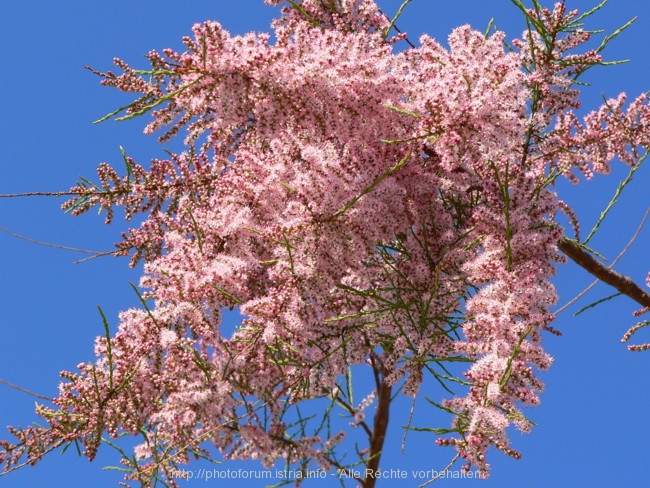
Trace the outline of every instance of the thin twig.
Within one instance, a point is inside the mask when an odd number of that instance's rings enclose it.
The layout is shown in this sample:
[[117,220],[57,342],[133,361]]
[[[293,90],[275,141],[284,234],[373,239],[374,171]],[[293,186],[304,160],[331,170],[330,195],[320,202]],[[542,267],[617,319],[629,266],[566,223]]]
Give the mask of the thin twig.
[[434,477],[426,482],[418,486],[418,488],[422,488],[434,482],[438,479],[444,476],[458,459],[460,457],[460,453],[457,453],[448,465]]
[[403,455],[405,453],[407,436],[411,426],[414,413],[415,403],[416,398],[414,397],[411,403],[408,420],[407,423],[407,428],[404,429],[404,433],[402,438],[401,449]]
[[[388,15],[378,8],[378,11],[385,16],[390,23],[389,27],[386,31],[386,36],[387,36],[391,28],[395,30],[399,35],[404,33],[399,29],[395,23],[398,16],[402,14],[403,8],[412,0],[406,0],[399,9],[398,14],[395,19],[391,19]],[[404,40],[408,43],[411,48],[417,47],[407,38],[409,37],[404,37]]]
[[34,192],[16,193],[0,194],[0,198],[12,198],[23,197],[44,196],[49,197],[72,196],[79,196],[79,192],[65,191],[60,192]]
[[48,243],[36,240],[16,233],[4,227],[0,226],[0,230],[14,237],[36,244],[44,246],[49,247],[77,252],[85,253],[94,255],[94,257],[98,256],[114,254],[118,251],[117,250],[109,251],[95,251],[84,249],[60,245]]
[[583,242],[586,245],[596,233],[602,223],[608,214],[618,201],[618,199],[624,189],[632,180],[634,173],[640,168],[641,164],[646,158],[650,152],[646,152],[643,157],[639,160],[637,164],[631,167],[628,174],[624,180],[620,182],[611,200],[601,214],[599,218]]
[[[338,403],[353,416],[357,413],[355,409],[348,403],[342,398],[340,394],[336,394],[335,401]],[[372,436],[372,432],[365,421],[360,421],[362,422],[357,422],[357,425],[360,425],[366,433],[371,440]]]
[[3,379],[0,379],[0,383],[5,384],[5,385],[38,398],[52,402],[53,400],[52,398],[39,394],[23,388],[17,385],[11,383]]
[[[650,206],[646,211],[640,223],[635,232],[624,248],[608,267],[611,268],[623,257],[638,237],[650,213]],[[595,280],[586,288],[567,303],[556,311],[553,313],[556,315],[568,308],[570,306],[582,297],[596,285],[600,280]]]
[[18,470],[28,465],[32,466],[46,455],[52,452],[57,449],[68,441],[61,439],[55,443],[55,444],[41,452],[37,458],[28,459],[22,463],[13,465],[11,467],[7,467],[2,471],[0,471],[0,477],[4,476],[10,473]]

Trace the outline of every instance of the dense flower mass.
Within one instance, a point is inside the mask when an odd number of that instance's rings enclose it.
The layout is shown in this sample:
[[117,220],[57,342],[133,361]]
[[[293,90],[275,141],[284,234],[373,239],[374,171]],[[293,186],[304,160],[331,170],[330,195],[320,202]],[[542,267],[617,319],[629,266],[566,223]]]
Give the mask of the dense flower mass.
[[[122,178],[108,165],[99,166],[100,186],[76,186],[78,197],[65,205],[78,214],[97,204],[109,212],[122,205],[128,217],[145,212],[145,222],[125,235],[120,250],[144,262],[142,307],[121,313],[118,333],[97,339],[95,364],[81,364],[77,373],[66,372],[55,406],[39,408],[49,426],[15,433],[23,443],[2,445],[9,468],[24,454],[34,462],[53,446],[79,439],[92,459],[104,433],[146,433],[134,460],[125,459],[131,478],[146,484],[157,473],[173,485],[173,467],[217,449],[225,459],[259,459],[267,467],[282,459],[299,465],[309,460],[326,469],[346,467],[335,454],[342,433],[314,433],[291,419],[293,404],[316,398],[330,398],[353,417],[355,427],[369,428],[369,450],[360,453],[366,466],[378,461],[383,437],[364,421],[372,404],[380,421],[396,391],[415,397],[429,374],[445,385],[444,363],[467,361],[462,387],[425,393],[452,415],[450,432],[437,443],[454,446],[468,465],[489,472],[486,453],[491,446],[517,458],[505,432],[512,425],[526,433],[532,427],[520,407],[537,405],[543,385],[535,375],[553,362],[541,346],[542,331],[549,331],[556,295],[551,283],[563,230],[555,221],[557,210],[569,211],[549,187],[557,176],[606,172],[614,157],[634,165],[649,142],[647,100],[640,98],[625,111],[623,94],[580,121],[572,111],[579,105],[574,78],[601,59],[598,52],[574,53],[590,35],[571,24],[577,15],[558,3],[554,10],[526,11],[536,30],[526,31],[512,52],[505,50],[503,32],[487,36],[463,25],[450,34],[447,47],[424,35],[416,48],[396,49],[401,37],[388,38],[389,21],[371,0],[303,1],[286,6],[270,34],[232,36],[215,21],[195,26],[183,52],[149,53],[152,70],[144,73],[116,59],[122,74],[102,73],[103,83],[140,96],[128,109],[127,118],[150,111],[154,118],[145,131],[165,130],[163,141],[186,128],[187,151],[144,168],[126,157],[128,173]],[[353,366],[369,368],[377,381],[375,392],[357,406],[346,395],[342,379]],[[224,310],[237,308],[243,319],[232,335],[221,328]]]

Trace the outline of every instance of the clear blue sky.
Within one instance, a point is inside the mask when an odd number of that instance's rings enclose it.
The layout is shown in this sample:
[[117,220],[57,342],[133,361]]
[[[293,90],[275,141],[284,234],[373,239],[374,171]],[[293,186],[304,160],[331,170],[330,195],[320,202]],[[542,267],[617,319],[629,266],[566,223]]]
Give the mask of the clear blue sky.
[[[136,66],[148,50],[177,47],[195,22],[216,18],[234,33],[267,29],[269,19],[278,13],[260,0],[129,1],[115,0],[110,2],[27,0],[3,3],[0,34],[4,58],[0,80],[0,193],[66,190],[82,175],[93,178],[98,162],[120,163],[120,144],[139,162],[164,155],[155,138],[141,135],[145,120],[91,125],[93,121],[129,100],[117,92],[100,86],[97,78],[82,68],[85,63],[101,70],[110,69],[113,56],[120,56]],[[493,452],[493,475],[488,481],[442,480],[431,486],[534,487],[570,486],[575,487],[650,486],[649,453],[650,422],[646,414],[650,396],[648,381],[650,353],[629,353],[619,341],[625,330],[636,321],[629,313],[637,307],[628,300],[620,298],[573,318],[579,306],[559,315],[556,325],[565,335],[546,338],[546,348],[556,359],[553,369],[542,377],[548,386],[541,407],[527,412],[538,425],[530,436],[512,432],[513,445],[524,453],[519,462]],[[102,258],[75,265],[73,261],[86,256],[36,245],[0,233],[0,378],[48,396],[55,396],[59,370],[74,370],[77,363],[92,359],[93,339],[103,331],[96,307],[101,305],[114,328],[118,311],[136,305],[137,300],[127,282],[138,280],[140,270],[129,270],[126,259]],[[596,106],[602,93],[612,97],[622,90],[633,96],[650,88],[647,34],[650,30],[650,2],[613,0],[588,26],[611,31],[636,15],[640,19],[605,52],[607,59],[631,58],[629,65],[594,69],[586,79],[594,85],[587,89],[585,109]],[[61,200],[44,198],[0,199],[0,226],[41,241],[94,250],[110,250],[124,226],[118,221],[109,227],[93,212],[75,219],[59,211]],[[452,28],[466,22],[483,31],[490,18],[513,39],[524,29],[520,15],[508,0],[414,0],[398,25],[416,40],[423,31],[443,40]],[[0,478],[1,487],[51,486],[114,487],[122,476],[101,468],[117,461],[111,450],[104,447],[93,464],[70,451],[64,455],[52,454],[37,466]],[[629,240],[649,203],[647,195],[650,167],[641,170],[593,244],[611,259]],[[384,467],[400,469],[441,469],[449,461],[451,450],[434,448],[431,437],[411,435],[404,455],[398,451],[402,433],[396,428],[390,431]],[[558,189],[566,201],[575,206],[586,230],[593,223],[626,170],[616,165],[614,174],[574,188],[562,184]],[[35,420],[32,398],[0,384],[0,425],[27,425]],[[642,233],[637,242],[620,263],[619,270],[642,282],[650,266],[647,250],[650,229]],[[590,282],[590,276],[575,266],[562,266],[557,281],[563,304]],[[258,483],[225,481],[187,482],[183,486],[254,486]],[[601,284],[582,301],[583,306],[611,293]],[[416,479],[388,480],[378,486],[418,486]],[[379,3],[391,15],[400,4],[399,0],[384,0]],[[569,6],[584,10],[593,5],[591,0],[570,1]],[[331,481],[304,486],[334,486]],[[650,342],[650,332],[638,336]]]

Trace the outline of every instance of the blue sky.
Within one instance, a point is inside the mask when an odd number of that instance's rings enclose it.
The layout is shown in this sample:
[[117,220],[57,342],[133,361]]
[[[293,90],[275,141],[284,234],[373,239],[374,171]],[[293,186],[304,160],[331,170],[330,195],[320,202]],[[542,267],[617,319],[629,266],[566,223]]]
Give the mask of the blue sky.
[[[141,135],[145,120],[95,125],[91,122],[128,101],[123,94],[99,86],[98,79],[82,68],[85,63],[101,70],[111,69],[111,59],[118,55],[136,66],[149,49],[180,48],[180,39],[195,22],[216,18],[234,33],[265,29],[277,10],[264,6],[262,0],[197,0],[190,2],[115,0],[111,2],[27,0],[0,5],[4,61],[0,81],[0,193],[66,190],[82,175],[94,178],[96,165],[102,161],[120,163],[120,145],[139,162],[165,155],[153,137]],[[565,335],[546,338],[546,348],[557,359],[551,371],[542,376],[547,385],[540,408],[527,411],[538,425],[530,436],[512,432],[513,445],[524,453],[519,462],[493,452],[493,475],[488,481],[440,480],[431,486],[534,487],[562,486],[585,487],[642,486],[650,484],[649,450],[650,422],[645,414],[650,395],[647,387],[650,353],[629,353],[619,339],[635,321],[630,312],[638,307],[623,297],[573,318],[580,305],[560,314],[555,325]],[[45,395],[55,396],[60,370],[74,370],[78,363],[92,359],[93,338],[103,332],[96,306],[100,304],[114,328],[118,311],[138,304],[128,282],[138,280],[139,269],[129,270],[126,260],[109,257],[72,264],[85,255],[33,244],[0,232],[0,378]],[[639,21],[610,45],[606,59],[631,58],[630,64],[592,70],[585,79],[594,85],[585,89],[585,109],[597,106],[602,94],[613,96],[625,90],[631,97],[649,89],[647,34],[650,30],[650,2],[612,0],[587,26],[611,31],[637,15]],[[99,251],[110,250],[124,228],[118,220],[109,227],[93,212],[75,219],[59,210],[62,198],[0,199],[0,226],[39,241]],[[443,40],[452,28],[466,22],[483,31],[490,18],[513,39],[524,29],[520,14],[508,0],[458,0],[454,2],[414,0],[398,25],[416,40],[423,31]],[[62,456],[54,453],[36,466],[0,478],[0,486],[116,486],[122,475],[101,468],[117,462],[113,452],[106,447],[92,464],[70,451]],[[642,168],[592,244],[610,259],[616,256],[633,234],[649,203],[646,190],[650,168]],[[390,431],[383,467],[412,470],[442,469],[450,459],[450,450],[432,448],[432,438],[410,435],[405,455],[400,452],[401,433],[397,427]],[[557,190],[576,209],[585,230],[591,226],[627,170],[616,164],[612,175],[573,187],[562,183]],[[27,425],[38,419],[33,415],[34,398],[0,384],[0,425]],[[650,230],[645,230],[617,268],[641,282],[650,268],[646,250]],[[574,265],[561,266],[556,280],[563,304],[590,283],[590,276]],[[611,293],[600,284],[581,302],[584,306]],[[386,480],[377,486],[418,486],[412,477],[404,481]],[[183,485],[231,486],[233,481],[188,482]],[[379,3],[390,15],[402,2],[383,0]],[[568,6],[587,10],[594,1],[571,1]],[[650,334],[639,333],[640,340],[650,341]],[[330,480],[311,486],[333,486]],[[238,481],[242,487],[260,483]]]

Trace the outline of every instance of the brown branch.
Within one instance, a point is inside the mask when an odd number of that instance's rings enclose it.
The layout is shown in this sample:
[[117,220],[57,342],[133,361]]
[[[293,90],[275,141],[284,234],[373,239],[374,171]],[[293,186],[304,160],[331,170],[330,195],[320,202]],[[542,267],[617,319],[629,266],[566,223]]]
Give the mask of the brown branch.
[[23,197],[44,196],[49,197],[72,196],[80,196],[79,192],[65,191],[60,192],[32,192],[18,193],[0,194],[0,198],[12,198]]
[[[380,9],[376,9],[391,23],[391,28],[396,30],[395,31],[399,34],[403,34],[403,32],[398,28],[396,24],[392,23],[392,21],[390,17]],[[409,37],[404,37],[404,40],[408,43],[411,48],[416,48],[416,46],[407,38]],[[390,30],[386,31],[386,35],[391,31],[388,31]]]
[[[335,398],[336,402],[338,403],[354,417],[357,412],[351,405],[344,400],[340,394],[337,394]],[[357,423],[357,425],[361,426],[366,433],[371,440],[372,438],[372,432],[368,426],[367,422],[362,421]]]
[[366,466],[366,473],[372,473],[365,478],[364,488],[374,488],[377,479],[373,473],[378,470],[389,421],[389,414],[391,399],[392,387],[386,383],[384,375],[380,373],[379,377],[380,381],[377,386],[377,390],[378,402],[375,414],[374,421],[373,432],[370,441],[370,453],[369,460]]
[[650,295],[645,291],[630,278],[615,271],[607,267],[573,241],[563,238],[558,244],[558,248],[567,256],[594,276],[600,280],[608,284],[629,297],[644,307],[650,307]]
[[118,252],[118,250],[106,251],[95,251],[67,246],[48,243],[36,240],[16,233],[4,227],[0,226],[0,231],[4,232],[14,237],[36,244],[48,247],[90,254],[97,256],[100,256],[114,254]]
[[[627,252],[640,234],[650,213],[650,207],[648,207],[641,221],[633,235],[623,249],[607,268],[611,269]],[[599,279],[595,280],[587,287],[568,302],[554,312],[556,316],[577,301],[594,287],[599,281]]]
[[52,398],[36,393],[9,382],[3,379],[0,379],[0,383],[15,389],[22,392],[33,396],[42,399],[52,402],[53,400]]

